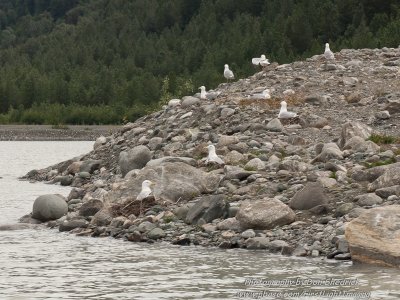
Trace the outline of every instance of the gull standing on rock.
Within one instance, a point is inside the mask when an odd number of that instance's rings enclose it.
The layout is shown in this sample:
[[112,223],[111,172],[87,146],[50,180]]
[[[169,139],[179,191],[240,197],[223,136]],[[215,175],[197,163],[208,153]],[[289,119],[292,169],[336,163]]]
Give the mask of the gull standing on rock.
[[225,64],[224,67],[225,68],[224,71],[224,76],[227,80],[228,81],[232,79],[234,79],[234,75],[232,71],[229,68],[228,64]]
[[259,66],[265,67],[269,65],[270,64],[269,61],[263,53],[260,58],[252,58],[252,64],[256,66],[261,65]]
[[335,59],[334,54],[330,49],[329,44],[330,43],[326,43],[325,45],[325,49],[324,56],[326,60],[333,60]]
[[213,145],[209,145],[207,146],[208,152],[208,156],[205,163],[214,162],[218,164],[224,164],[224,162],[216,153],[215,146]]
[[148,180],[144,180],[142,183],[142,187],[141,191],[138,195],[136,199],[140,201],[140,216],[142,213],[142,208],[143,200],[150,196],[152,192],[151,188],[149,188],[155,184],[152,181]]
[[198,88],[201,90],[200,96],[200,99],[207,99],[207,94],[205,86],[202,86]]
[[281,107],[280,111],[278,115],[278,118],[283,119],[288,119],[297,117],[297,114],[294,112],[288,112],[287,109],[287,105],[286,101],[282,101],[281,103]]

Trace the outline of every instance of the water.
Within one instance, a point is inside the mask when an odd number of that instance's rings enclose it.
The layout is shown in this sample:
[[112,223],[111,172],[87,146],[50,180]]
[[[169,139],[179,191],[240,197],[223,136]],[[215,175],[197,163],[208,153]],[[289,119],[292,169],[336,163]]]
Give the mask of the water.
[[[400,270],[354,265],[348,263],[328,262],[322,259],[290,258],[267,254],[263,251],[229,250],[195,247],[179,247],[166,244],[149,245],[132,243],[108,238],[96,238],[78,237],[69,234],[43,228],[8,231],[0,231],[0,299],[181,299],[356,299],[352,297],[341,297],[338,293],[349,292],[363,292],[370,293],[370,299],[400,299]],[[36,197],[48,193],[59,193],[66,196],[69,192],[69,188],[39,183],[33,184],[16,179],[33,168],[40,168],[88,152],[92,146],[93,142],[0,142],[0,191],[0,224],[16,223],[19,217],[29,212]],[[327,281],[310,284],[306,280],[324,280],[329,278],[358,280],[355,286],[328,285]],[[290,280],[294,282],[282,281],[280,286],[268,286],[272,283],[277,284],[277,280]],[[311,292],[325,293],[324,296],[310,296]],[[267,293],[282,293],[266,297]]]

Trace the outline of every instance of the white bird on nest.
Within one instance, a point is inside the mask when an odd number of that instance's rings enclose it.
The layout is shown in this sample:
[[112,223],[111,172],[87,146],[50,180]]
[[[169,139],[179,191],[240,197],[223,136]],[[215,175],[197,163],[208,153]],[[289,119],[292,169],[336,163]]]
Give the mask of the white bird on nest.
[[215,146],[213,145],[209,145],[207,146],[208,152],[208,156],[205,163],[214,162],[218,164],[224,164],[224,162],[216,153]]
[[287,111],[287,105],[286,101],[282,101],[281,103],[281,107],[280,111],[278,115],[278,118],[283,119],[288,119],[297,117],[297,114],[295,112],[291,112]]
[[270,64],[269,61],[263,53],[260,58],[252,58],[252,64],[256,66],[261,65],[263,67],[264,67]]
[[224,67],[224,76],[227,80],[228,81],[232,79],[234,79],[234,75],[232,71],[229,68],[228,64],[225,64]]
[[326,43],[325,45],[325,49],[324,56],[326,60],[333,60],[335,59],[334,54],[330,49],[329,44],[330,43]]
[[140,202],[140,216],[142,213],[142,206],[143,200],[149,197],[152,193],[151,186],[155,185],[154,184],[152,181],[148,180],[144,180],[142,183],[142,187],[141,192],[137,195],[136,200],[139,200]]
[[250,99],[271,99],[271,97],[270,93],[271,93],[270,89],[266,89],[261,92],[262,93],[257,93],[249,96]]
[[198,88],[201,90],[200,96],[200,100],[201,99],[215,100],[221,93],[222,92],[216,92],[211,90],[207,92],[205,86],[202,86]]

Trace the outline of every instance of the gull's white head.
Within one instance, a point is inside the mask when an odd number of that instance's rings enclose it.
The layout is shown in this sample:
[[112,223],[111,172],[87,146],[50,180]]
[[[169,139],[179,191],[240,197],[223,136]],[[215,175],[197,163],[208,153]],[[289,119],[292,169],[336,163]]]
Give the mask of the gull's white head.
[[228,64],[225,64],[224,67],[225,69],[229,69],[229,68]]
[[266,56],[263,54],[262,53],[261,58],[262,60],[266,60]]
[[287,109],[287,105],[286,101],[282,101],[281,104],[281,110],[286,110]]
[[202,91],[205,91],[205,86],[201,86],[198,88]]
[[329,43],[327,43],[325,44],[325,48],[326,52],[328,50],[330,50]]
[[215,146],[213,145],[208,145],[207,148],[210,154],[211,153],[215,153]]
[[154,185],[154,183],[152,181],[148,180],[144,180],[142,183],[142,189],[147,189]]

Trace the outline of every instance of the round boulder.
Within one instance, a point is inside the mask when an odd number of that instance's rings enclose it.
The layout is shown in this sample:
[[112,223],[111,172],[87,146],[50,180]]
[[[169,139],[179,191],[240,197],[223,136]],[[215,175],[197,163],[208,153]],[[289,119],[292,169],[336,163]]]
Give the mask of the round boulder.
[[44,222],[46,221],[58,219],[68,213],[68,206],[66,200],[61,195],[53,194],[48,194],[40,196],[34,201],[32,213],[32,217],[36,219]]

